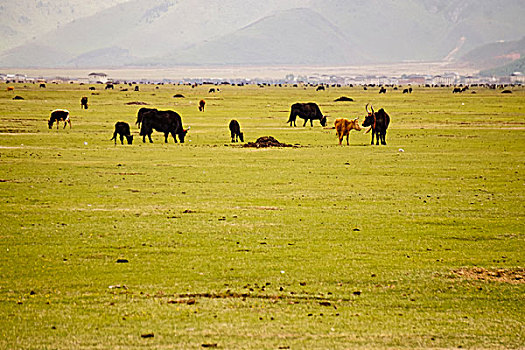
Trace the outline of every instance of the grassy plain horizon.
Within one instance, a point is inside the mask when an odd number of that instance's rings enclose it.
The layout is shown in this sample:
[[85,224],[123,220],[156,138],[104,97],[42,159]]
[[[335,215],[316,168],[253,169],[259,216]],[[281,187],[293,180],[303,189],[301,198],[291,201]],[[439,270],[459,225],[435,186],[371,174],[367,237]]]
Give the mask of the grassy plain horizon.
[[185,66],[158,68],[132,67],[128,68],[97,67],[72,69],[56,68],[22,68],[10,67],[0,68],[3,73],[19,73],[34,77],[50,77],[87,78],[88,74],[94,72],[105,72],[110,78],[123,80],[144,79],[160,80],[165,79],[197,79],[201,78],[248,79],[282,79],[288,74],[301,75],[324,74],[346,76],[366,75],[370,74],[392,76],[400,76],[404,74],[430,74],[435,75],[456,72],[462,75],[473,75],[479,71],[467,66],[444,61],[437,62],[406,62],[349,66],[319,66],[297,65],[254,66],[236,65],[208,66]]
[[[16,84],[13,92],[0,83],[0,209],[3,215],[0,231],[0,348],[16,349],[189,348],[253,349],[448,348],[520,349],[525,346],[524,315],[524,244],[525,88],[514,86],[512,95],[480,87],[463,94],[452,94],[450,89],[415,87],[412,95],[389,89],[386,95],[378,95],[378,89],[340,87],[318,92],[308,87],[223,86],[218,94],[208,94],[208,87],[140,85],[140,92],[100,89],[90,92],[87,85],[51,84],[44,90],[35,85]],[[290,128],[286,123],[291,103],[316,101],[332,126],[335,119],[363,116],[366,102],[385,109],[393,119],[387,134],[387,146],[370,146],[370,134],[351,132],[349,146],[339,146],[334,130],[319,126]],[[176,110],[190,129],[185,144],[164,143],[161,133],[153,133],[154,144],[142,143],[134,124],[139,107],[129,102],[145,102],[151,107]],[[247,142],[268,134],[298,148],[252,149],[230,143],[228,121],[238,119]],[[135,144],[121,146],[110,141],[116,120],[132,124]],[[57,107],[71,110],[72,128],[47,129],[48,113]],[[89,110],[80,110],[81,96],[89,96]],[[208,101],[202,114],[197,108],[200,98]],[[354,102],[333,102],[340,96],[352,97]],[[177,93],[185,95],[183,99],[172,98]],[[18,94],[25,100],[11,99]]]

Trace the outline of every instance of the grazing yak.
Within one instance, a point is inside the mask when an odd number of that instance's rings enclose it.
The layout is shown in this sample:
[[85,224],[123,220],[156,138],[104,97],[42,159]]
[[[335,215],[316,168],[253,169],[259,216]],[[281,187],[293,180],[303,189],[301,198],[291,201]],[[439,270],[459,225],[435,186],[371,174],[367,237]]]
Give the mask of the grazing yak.
[[199,101],[199,111],[204,112],[205,104],[205,99],[204,101],[203,99]]
[[453,93],[460,93],[464,92],[469,89],[468,86],[464,86],[463,88],[459,87],[455,87],[452,92]]
[[68,123],[71,129],[71,123],[69,113],[69,111],[64,109],[56,109],[51,112],[50,118],[48,121],[48,126],[50,130],[55,122],[56,122],[58,130],[59,122],[62,121],[64,122],[64,129]]
[[88,98],[86,97],[82,97],[80,102],[81,104],[81,109],[88,109]]
[[296,103],[291,106],[291,110],[288,122],[291,126],[296,126],[296,118],[297,116],[305,120],[303,126],[306,126],[307,121],[310,120],[311,126],[313,126],[313,120],[320,120],[320,124],[325,127],[327,122],[326,116],[323,115],[320,109],[316,103],[311,102],[309,103]]
[[145,114],[150,111],[156,111],[156,109],[153,109],[144,107],[138,110],[137,117],[136,124],[140,130],[141,127],[141,122],[142,124],[144,114]]
[[112,138],[110,139],[115,141],[115,146],[117,142],[117,134],[119,135],[122,146],[124,137],[126,137],[127,142],[130,146],[131,145],[133,141],[133,135],[131,135],[130,128],[129,124],[125,122],[117,122],[115,125],[115,130]]
[[179,114],[170,110],[164,111],[160,111],[156,109],[141,108],[138,113],[136,124],[140,125],[140,134],[143,138],[144,143],[146,135],[151,143],[152,143],[151,133],[155,130],[164,133],[165,139],[165,143],[167,143],[169,134],[171,134],[176,144],[177,142],[176,134],[182,144],[183,143],[188,130],[183,128],[181,118]]
[[382,145],[386,145],[386,132],[390,122],[390,118],[388,114],[387,114],[382,107],[379,111],[375,112],[371,105],[371,112],[368,111],[368,104],[366,104],[365,109],[367,113],[363,122],[362,126],[365,127],[370,126],[370,129],[366,132],[372,131],[372,137],[371,144],[374,145],[374,134],[376,137],[376,145],[379,145],[380,141]]
[[238,139],[240,139],[242,143],[244,140],[243,134],[240,130],[240,126],[238,122],[235,120],[231,120],[229,124],[229,129],[231,133],[231,137],[232,141],[230,142],[238,142]]
[[337,135],[339,140],[339,142],[340,146],[345,135],[346,136],[346,140],[348,146],[349,144],[349,134],[351,130],[354,130],[358,131],[362,130],[360,126],[359,125],[358,118],[356,118],[350,121],[346,119],[340,118],[342,119],[337,119],[334,123]]

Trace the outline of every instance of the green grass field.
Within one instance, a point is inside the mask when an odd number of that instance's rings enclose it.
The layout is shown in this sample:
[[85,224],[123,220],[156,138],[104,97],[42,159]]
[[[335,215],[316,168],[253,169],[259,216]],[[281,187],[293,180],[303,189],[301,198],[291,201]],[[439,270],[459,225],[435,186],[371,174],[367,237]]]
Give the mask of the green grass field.
[[[464,348],[505,349],[525,348],[525,88],[514,88],[511,95],[483,88],[470,88],[478,93],[452,94],[450,89],[416,87],[410,96],[394,90],[379,96],[378,89],[334,88],[318,92],[312,87],[291,87],[221,86],[218,93],[208,94],[209,87],[140,85],[140,91],[106,91],[99,84],[94,96],[87,86],[49,84],[46,89],[17,83],[13,92],[0,85],[0,112],[0,349],[166,349],[215,347],[222,349]],[[335,132],[319,125],[291,128],[286,123],[291,103],[317,101],[332,127],[336,118],[364,117],[366,102],[385,109],[391,117],[386,146],[370,146],[370,134],[351,131],[350,146],[339,146]],[[163,134],[153,133],[154,144],[143,143],[134,124],[139,107],[128,102],[143,102],[160,109],[172,109],[181,114],[185,127],[191,126],[185,144],[163,143]],[[300,145],[295,148],[252,149],[230,143],[228,124],[233,117],[239,121],[247,142],[270,135],[285,143]],[[110,142],[115,121],[128,121],[136,137],[133,146]],[[47,118],[55,107],[71,110],[72,128],[47,129]],[[89,110],[80,110],[80,97],[89,96]],[[200,98],[207,100],[205,113],[197,111]],[[355,102],[332,102],[339,96],[350,96]],[[25,100],[11,100],[17,94]],[[180,92],[185,98],[171,97]]]

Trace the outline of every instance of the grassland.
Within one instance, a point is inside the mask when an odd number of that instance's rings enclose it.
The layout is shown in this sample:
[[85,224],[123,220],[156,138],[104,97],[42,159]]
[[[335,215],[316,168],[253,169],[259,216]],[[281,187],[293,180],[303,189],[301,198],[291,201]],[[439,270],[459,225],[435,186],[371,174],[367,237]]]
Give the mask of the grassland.
[[[503,95],[498,90],[474,89],[477,93],[452,94],[450,89],[417,88],[409,95],[394,90],[380,96],[377,89],[333,88],[317,93],[314,88],[221,86],[217,94],[208,94],[208,87],[141,85],[140,92],[103,90],[99,84],[94,96],[85,85],[50,85],[45,89],[18,83],[13,93],[0,86],[0,344],[2,349],[161,349],[214,347],[232,349],[462,348],[508,349],[525,347],[524,221],[525,149],[525,88],[514,88],[513,94]],[[317,101],[332,126],[335,118],[363,116],[366,102],[386,109],[392,119],[385,146],[370,146],[370,134],[351,132],[349,146],[339,146],[334,131],[320,126],[289,128],[286,123],[291,103]],[[110,140],[116,120],[134,124],[139,106],[126,104],[139,101],[180,112],[185,126],[191,126],[185,144],[164,143],[161,133],[154,134],[154,144],[140,142],[136,128],[134,145],[115,145]],[[230,144],[227,124],[232,117],[239,121],[247,142],[268,134],[297,148],[251,149]],[[48,113],[57,107],[71,110],[73,128],[47,129]],[[90,109],[80,110],[80,97],[89,96]],[[203,97],[207,101],[205,113],[198,112],[197,103]],[[342,95],[354,98],[355,102],[332,102]],[[182,100],[171,97],[177,92],[186,96]],[[25,100],[11,100],[17,94]]]

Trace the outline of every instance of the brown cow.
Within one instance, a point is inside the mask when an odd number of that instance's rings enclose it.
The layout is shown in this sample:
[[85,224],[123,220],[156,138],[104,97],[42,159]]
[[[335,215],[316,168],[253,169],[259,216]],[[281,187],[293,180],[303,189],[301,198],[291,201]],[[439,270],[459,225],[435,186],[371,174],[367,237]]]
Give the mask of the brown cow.
[[7,91],[14,91],[14,87],[12,86],[7,86]]
[[350,121],[346,119],[340,118],[342,119],[337,119],[334,123],[337,135],[339,140],[339,142],[340,146],[345,135],[346,137],[347,145],[349,145],[349,133],[352,129],[358,131],[362,130],[360,126],[359,125],[358,118],[356,118]]
[[199,101],[199,111],[204,112],[205,104],[205,99],[204,101],[203,99]]

